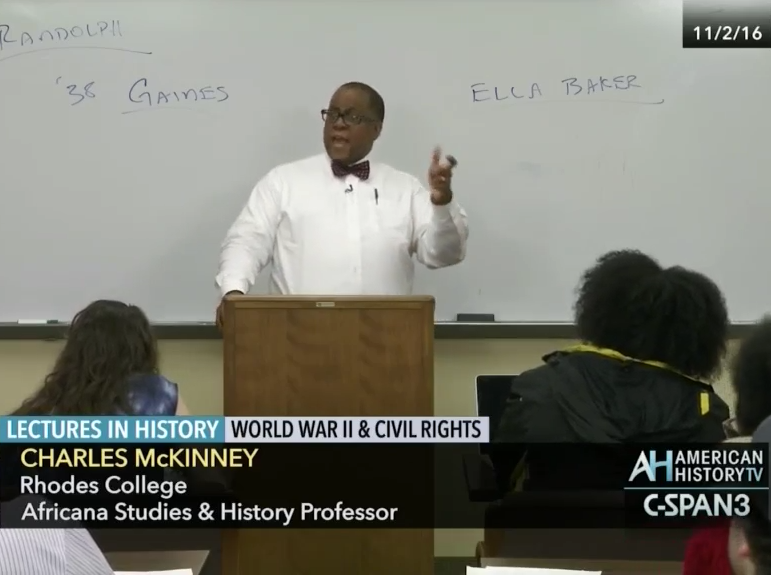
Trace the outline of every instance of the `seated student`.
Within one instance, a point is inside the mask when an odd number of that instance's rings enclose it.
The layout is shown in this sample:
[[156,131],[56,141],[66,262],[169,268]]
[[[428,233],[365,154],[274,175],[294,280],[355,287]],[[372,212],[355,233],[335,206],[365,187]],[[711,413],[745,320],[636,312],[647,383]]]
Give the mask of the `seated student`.
[[[771,575],[771,524],[768,517],[768,510],[761,505],[750,506],[754,508],[749,517],[733,519],[730,530],[728,554],[733,575]],[[771,441],[771,429],[764,441]],[[707,575],[710,571],[702,571],[700,575]]]
[[[762,422],[771,415],[771,318],[766,318],[743,340],[732,363],[731,381],[736,397],[735,418],[731,420],[727,430],[729,435],[734,437],[728,441],[748,441]],[[728,552],[730,521],[724,521],[697,531],[688,542],[684,560],[683,575],[732,575]],[[734,571],[737,575],[743,571]],[[750,527],[755,523],[749,523]]]
[[[755,491],[750,497],[750,513],[748,517],[736,518],[731,521],[727,544],[727,551],[732,575],[771,575],[771,519],[767,501],[763,500],[766,492]],[[767,444],[771,443],[771,416],[758,425],[751,439],[751,443]],[[708,575],[714,571],[699,571],[700,575]]]
[[140,308],[117,301],[100,300],[92,303],[76,315],[71,324],[64,347],[57,359],[53,369],[45,378],[43,386],[23,403],[12,415],[23,416],[48,415],[99,416],[120,415],[161,416],[190,415],[176,385],[159,374],[159,361],[156,342],[148,319]]
[[[706,276],[680,267],[662,268],[654,259],[638,251],[614,251],[603,256],[582,276],[575,305],[575,324],[582,344],[546,355],[542,366],[522,373],[515,381],[495,440],[504,444],[567,443],[616,444],[642,442],[720,442],[724,437],[723,423],[728,417],[728,408],[707,382],[718,371],[725,353],[728,322],[726,305],[720,289]],[[548,452],[530,449],[527,459],[528,487],[550,486],[553,480],[575,486],[584,479],[587,487],[608,488],[629,471],[619,462],[606,461],[597,448],[597,462],[587,461],[589,450],[575,450],[576,473],[569,471],[570,461],[549,461]],[[500,482],[509,482],[522,457],[522,449],[501,445],[493,461]]]
[[[92,303],[76,315],[71,324],[64,347],[56,360],[53,370],[46,376],[43,386],[23,403],[12,415],[19,416],[55,415],[60,416],[105,416],[116,415],[161,416],[190,415],[175,384],[159,374],[159,360],[156,341],[148,320],[141,308],[116,301],[100,300]],[[201,468],[179,471],[188,480],[191,491],[220,493],[225,483],[220,470]]]

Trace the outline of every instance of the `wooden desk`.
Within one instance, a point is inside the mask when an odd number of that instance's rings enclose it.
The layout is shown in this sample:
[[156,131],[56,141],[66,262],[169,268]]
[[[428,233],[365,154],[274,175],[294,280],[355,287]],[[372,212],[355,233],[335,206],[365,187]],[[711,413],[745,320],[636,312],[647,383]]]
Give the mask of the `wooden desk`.
[[164,551],[158,552],[136,551],[134,552],[121,552],[105,553],[108,562],[113,571],[130,572],[165,571],[184,569],[192,569],[194,575],[200,575],[208,555],[208,551]]
[[601,571],[603,575],[680,575],[682,571],[682,562],[596,560],[546,559],[518,559],[493,558],[484,559],[481,566],[486,567],[521,567]]
[[221,575],[221,530],[176,529],[94,529],[89,531],[104,554],[120,552],[149,552],[192,551],[208,550],[209,554],[201,570],[199,575]]

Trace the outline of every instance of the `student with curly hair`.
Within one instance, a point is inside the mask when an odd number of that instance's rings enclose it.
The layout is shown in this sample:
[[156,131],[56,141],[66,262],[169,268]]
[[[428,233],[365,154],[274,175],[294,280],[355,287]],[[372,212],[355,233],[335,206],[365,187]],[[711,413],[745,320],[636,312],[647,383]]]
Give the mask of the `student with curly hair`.
[[[732,575],[771,575],[771,520],[767,503],[757,490],[750,502],[750,513],[747,517],[737,518],[732,521],[729,529],[728,542],[728,554]],[[767,444],[771,441],[771,418],[767,418],[758,428],[752,437],[752,443]],[[701,571],[699,575],[710,575],[712,571]]]
[[[702,274],[678,266],[663,268],[652,258],[638,251],[613,251],[603,256],[582,275],[575,305],[575,322],[581,344],[545,355],[543,364],[516,377],[495,441],[508,444],[565,443],[618,444],[644,442],[720,442],[724,437],[723,423],[729,414],[727,405],[715,393],[708,381],[719,371],[725,352],[729,320],[723,295],[715,283]],[[549,483],[553,480],[568,481],[573,486],[581,474],[566,472],[567,461],[535,461],[532,450],[527,459],[531,483]],[[500,480],[507,481],[519,462],[514,448],[499,451],[495,463]],[[584,477],[593,487],[598,480],[607,485],[620,478],[598,466],[592,477]],[[591,468],[585,460],[575,462],[578,470]]]
[[[749,518],[723,522],[697,531],[688,542],[684,560],[683,575],[743,575],[747,573],[771,573],[771,528],[767,518],[757,511]],[[755,442],[771,442],[771,402],[771,318],[765,318],[742,342],[732,363],[731,381],[736,397],[735,418],[730,421],[726,431],[733,437],[728,441]]]

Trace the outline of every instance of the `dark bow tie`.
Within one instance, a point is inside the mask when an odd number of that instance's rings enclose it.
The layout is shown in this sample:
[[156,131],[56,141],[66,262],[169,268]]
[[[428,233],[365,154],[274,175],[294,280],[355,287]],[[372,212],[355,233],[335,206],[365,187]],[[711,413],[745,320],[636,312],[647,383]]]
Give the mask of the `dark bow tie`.
[[362,180],[368,180],[370,173],[370,165],[368,161],[361,162],[357,164],[350,166],[345,165],[338,161],[332,161],[332,170],[335,177],[341,178],[347,175],[353,175]]

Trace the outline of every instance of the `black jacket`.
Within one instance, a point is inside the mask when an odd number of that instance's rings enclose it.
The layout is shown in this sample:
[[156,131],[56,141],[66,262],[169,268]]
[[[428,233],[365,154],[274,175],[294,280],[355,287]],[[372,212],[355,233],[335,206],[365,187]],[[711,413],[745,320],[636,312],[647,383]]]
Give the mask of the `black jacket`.
[[[496,443],[500,443],[493,459],[500,481],[507,481],[525,450],[525,444],[562,443],[616,444],[641,443],[718,443],[725,438],[723,423],[730,416],[727,404],[717,396],[711,386],[694,380],[664,367],[597,350],[593,351],[557,352],[544,357],[545,365],[525,372],[515,379],[500,426],[494,436]],[[627,461],[612,461],[611,453],[620,453],[616,448],[603,450],[597,445],[595,466],[587,461],[587,448],[563,450],[556,462],[554,449],[529,449],[527,461],[531,485],[560,483],[566,486],[587,483],[584,487],[603,488],[628,479]],[[570,461],[570,453],[576,453],[575,461]]]

